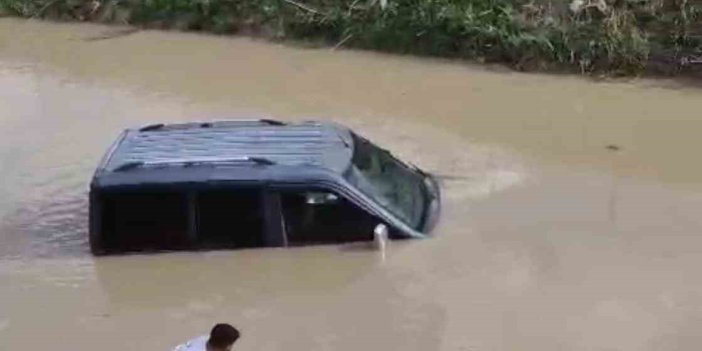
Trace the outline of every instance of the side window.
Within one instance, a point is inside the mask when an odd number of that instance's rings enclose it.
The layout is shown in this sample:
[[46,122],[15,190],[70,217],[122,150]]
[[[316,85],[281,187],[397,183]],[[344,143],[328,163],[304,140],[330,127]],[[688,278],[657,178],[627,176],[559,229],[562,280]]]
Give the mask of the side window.
[[103,195],[102,205],[101,228],[104,249],[116,251],[177,249],[195,246],[207,248],[244,248],[265,246],[263,205],[262,190],[258,188],[225,188],[204,190],[193,192],[164,190],[141,192],[112,193]]
[[199,192],[196,196],[197,236],[199,245],[208,248],[240,248],[264,246],[263,234],[264,228],[264,220],[262,208],[262,190],[257,188],[244,188],[242,189],[216,189]]
[[135,193],[112,193],[103,195],[102,218],[102,233],[105,247],[109,249],[123,250],[168,249],[181,247],[186,244],[188,228],[187,201],[186,195],[178,192],[158,191]]
[[287,240],[289,245],[325,244],[373,240],[373,228],[380,222],[375,218],[349,201],[333,193],[322,191],[288,191],[281,193],[281,202]]

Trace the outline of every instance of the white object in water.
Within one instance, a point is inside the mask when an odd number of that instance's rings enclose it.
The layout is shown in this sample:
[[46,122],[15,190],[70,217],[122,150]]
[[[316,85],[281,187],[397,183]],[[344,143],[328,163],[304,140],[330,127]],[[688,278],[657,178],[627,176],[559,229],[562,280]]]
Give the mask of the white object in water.
[[386,225],[382,224],[378,224],[374,230],[374,245],[377,250],[384,252],[387,245],[388,237],[388,229]]

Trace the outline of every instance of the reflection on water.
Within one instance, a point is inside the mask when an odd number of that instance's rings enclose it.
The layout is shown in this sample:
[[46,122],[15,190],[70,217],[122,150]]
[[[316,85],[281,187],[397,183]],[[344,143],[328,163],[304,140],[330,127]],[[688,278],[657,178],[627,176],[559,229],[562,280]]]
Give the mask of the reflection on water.
[[[89,25],[63,25],[2,19],[0,28],[0,341],[9,348],[85,350],[164,350],[225,320],[244,331],[239,348],[253,350],[696,350],[702,341],[702,280],[699,275],[702,220],[702,167],[689,158],[699,146],[701,91],[661,89],[650,82],[596,84],[579,79],[491,72],[443,61],[419,60],[366,53],[295,49],[243,39],[145,31],[110,40],[84,41],[110,29]],[[443,217],[432,239],[391,243],[384,258],[375,251],[343,246],[140,255],[94,259],[87,252],[87,189],[94,167],[108,145],[124,127],[153,123],[263,116],[287,120],[330,119],[348,125],[372,140],[439,176],[444,194]]]

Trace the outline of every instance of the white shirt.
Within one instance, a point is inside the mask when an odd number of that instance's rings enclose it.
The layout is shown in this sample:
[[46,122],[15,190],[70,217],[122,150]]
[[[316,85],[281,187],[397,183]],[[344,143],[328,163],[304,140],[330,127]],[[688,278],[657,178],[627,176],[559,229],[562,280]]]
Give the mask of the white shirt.
[[173,351],[206,351],[206,345],[209,338],[208,334],[193,339],[183,344],[177,346]]

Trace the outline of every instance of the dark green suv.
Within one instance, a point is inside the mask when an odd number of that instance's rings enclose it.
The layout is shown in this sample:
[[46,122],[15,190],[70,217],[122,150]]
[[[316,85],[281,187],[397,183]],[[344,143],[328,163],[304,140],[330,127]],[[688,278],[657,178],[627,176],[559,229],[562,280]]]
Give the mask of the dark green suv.
[[94,254],[140,250],[271,247],[337,243],[373,240],[373,233],[379,226],[388,230],[390,238],[421,238],[427,236],[437,222],[440,210],[439,186],[432,176],[413,166],[403,163],[384,150],[346,128],[335,124],[311,122],[291,124],[270,120],[230,121],[165,125],[161,124],[126,130],[111,147],[96,170],[90,188],[90,246]]

